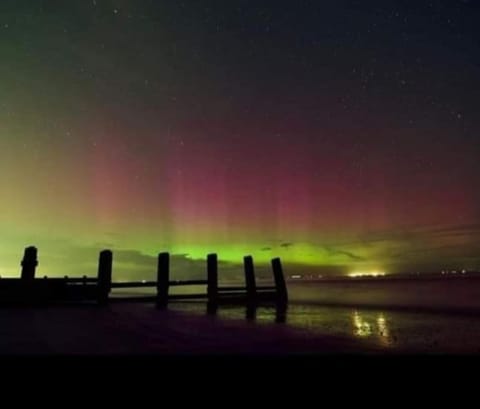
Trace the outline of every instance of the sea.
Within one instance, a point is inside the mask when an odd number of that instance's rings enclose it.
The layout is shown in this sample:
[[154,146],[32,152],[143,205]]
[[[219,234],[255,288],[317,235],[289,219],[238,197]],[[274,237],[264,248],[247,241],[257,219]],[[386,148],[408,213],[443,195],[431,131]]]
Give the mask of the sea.
[[[475,354],[480,352],[480,279],[459,278],[448,280],[437,279],[417,280],[413,279],[399,280],[354,280],[298,282],[288,283],[289,305],[285,313],[277,311],[274,306],[258,307],[253,313],[242,306],[220,306],[216,314],[220,320],[246,320],[255,325],[283,325],[308,332],[312,337],[328,335],[356,339],[387,352],[405,352],[435,354]],[[191,314],[205,314],[206,308],[205,303],[199,302],[172,303],[169,308]]]

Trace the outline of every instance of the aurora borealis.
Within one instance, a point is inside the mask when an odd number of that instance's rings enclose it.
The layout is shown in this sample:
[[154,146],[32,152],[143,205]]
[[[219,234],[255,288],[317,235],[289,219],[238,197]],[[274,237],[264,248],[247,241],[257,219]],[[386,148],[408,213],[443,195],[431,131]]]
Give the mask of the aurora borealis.
[[0,275],[17,275],[24,246],[36,244],[40,252],[40,275],[94,274],[98,250],[108,247],[115,251],[117,273],[134,276],[154,271],[156,252],[167,250],[175,255],[178,271],[203,268],[203,257],[214,250],[233,275],[244,254],[251,254],[262,264],[279,255],[290,272],[346,273],[373,269],[390,272],[427,271],[449,268],[480,269],[480,168],[478,99],[480,88],[480,7],[476,1],[288,1],[18,0],[1,0],[0,11]]

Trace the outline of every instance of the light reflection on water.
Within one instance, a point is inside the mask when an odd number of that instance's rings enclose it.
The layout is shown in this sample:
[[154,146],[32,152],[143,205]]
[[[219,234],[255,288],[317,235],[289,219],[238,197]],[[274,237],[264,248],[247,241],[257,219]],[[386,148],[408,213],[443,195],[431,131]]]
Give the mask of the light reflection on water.
[[363,319],[362,318],[358,311],[354,311],[353,315],[354,331],[354,335],[361,337],[366,337],[371,335],[372,333],[372,328],[371,324]]
[[380,313],[378,317],[377,318],[377,324],[380,338],[385,345],[389,345],[391,344],[390,333],[388,323],[383,313]]
[[[426,353],[480,353],[480,317],[471,317],[435,314],[403,312],[384,310],[370,310],[298,304],[290,304],[285,316],[285,324],[275,324],[278,320],[278,311],[273,307],[260,307],[256,309],[252,318],[252,311],[240,306],[219,306],[216,315],[218,319],[233,320],[242,320],[248,322],[252,325],[285,325],[302,330],[312,336],[328,335],[360,339],[370,344],[393,352],[402,350]],[[198,314],[206,314],[206,306],[202,303],[181,303],[170,305],[171,309]]]
[[383,312],[377,313],[375,317],[372,317],[372,321],[365,317],[365,315],[355,309],[352,315],[353,324],[354,328],[353,335],[361,338],[368,337],[375,337],[382,346],[391,346],[393,342],[392,338],[390,336],[389,325],[384,313]]
[[[244,321],[252,325],[273,325],[280,322],[314,336],[327,335],[355,338],[390,351],[401,350],[438,353],[453,352],[480,353],[480,315],[469,316],[440,313],[410,312],[388,308],[387,305],[467,307],[480,307],[480,280],[474,282],[456,283],[410,283],[366,284],[289,286],[292,301],[285,315],[279,314],[274,307],[261,307],[254,309],[236,306],[220,306],[216,312],[217,319],[235,319]],[[170,305],[169,308],[197,314],[206,314],[206,303],[179,303]],[[356,305],[355,307],[337,306],[326,307],[321,304],[341,301]],[[361,305],[376,303],[378,308],[366,308]]]
[[[314,334],[325,334],[363,338],[370,338],[378,344],[386,347],[392,345],[391,333],[388,320],[383,312],[373,314],[369,312],[365,313],[357,310],[337,309],[298,305],[292,305],[285,311],[279,310],[274,307],[265,307],[251,308],[236,306],[222,306],[218,308],[215,315],[221,319],[233,319],[240,320],[245,319],[260,325],[265,325],[277,323],[284,323],[290,326],[310,331]],[[170,308],[186,312],[205,313],[205,306],[197,303],[182,303],[170,306]]]

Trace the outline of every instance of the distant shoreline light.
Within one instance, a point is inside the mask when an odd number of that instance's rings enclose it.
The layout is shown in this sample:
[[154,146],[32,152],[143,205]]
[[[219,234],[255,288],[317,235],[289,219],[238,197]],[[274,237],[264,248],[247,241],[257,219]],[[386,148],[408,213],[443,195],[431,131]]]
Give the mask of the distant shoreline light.
[[365,277],[377,277],[386,276],[386,273],[384,272],[372,271],[374,272],[353,272],[348,274],[348,276],[352,278]]

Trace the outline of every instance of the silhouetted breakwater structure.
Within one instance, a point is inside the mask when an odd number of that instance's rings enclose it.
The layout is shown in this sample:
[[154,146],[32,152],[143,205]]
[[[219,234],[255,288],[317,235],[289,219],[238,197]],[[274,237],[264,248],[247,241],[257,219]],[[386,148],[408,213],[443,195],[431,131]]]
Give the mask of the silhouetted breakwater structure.
[[[85,276],[78,278],[71,278],[66,276],[62,278],[36,278],[35,274],[38,263],[38,252],[36,247],[27,247],[24,253],[20,278],[0,278],[0,303],[12,305],[64,304],[74,303],[106,305],[112,302],[154,302],[158,308],[166,308],[169,302],[187,300],[207,300],[208,310],[214,312],[219,304],[244,304],[248,307],[254,308],[262,303],[273,303],[279,308],[286,308],[288,301],[288,294],[280,258],[272,259],[274,286],[258,286],[256,282],[253,258],[249,256],[244,257],[245,286],[219,286],[218,279],[218,259],[217,254],[208,254],[206,264],[207,276],[205,280],[186,280],[182,281],[170,279],[170,254],[165,252],[159,254],[157,268],[157,281],[112,282],[113,254],[111,250],[105,250],[100,253],[97,277],[93,278]],[[112,298],[112,289],[133,289],[135,288],[149,288],[156,289],[156,295],[119,295]],[[206,292],[200,293],[170,294],[170,288],[180,286],[206,286]]]

